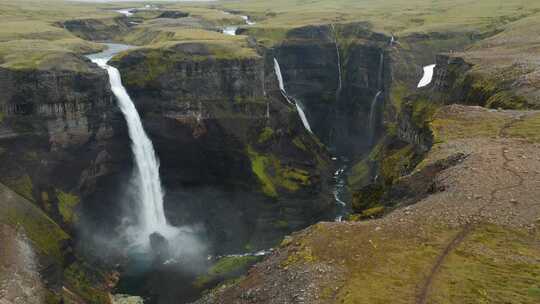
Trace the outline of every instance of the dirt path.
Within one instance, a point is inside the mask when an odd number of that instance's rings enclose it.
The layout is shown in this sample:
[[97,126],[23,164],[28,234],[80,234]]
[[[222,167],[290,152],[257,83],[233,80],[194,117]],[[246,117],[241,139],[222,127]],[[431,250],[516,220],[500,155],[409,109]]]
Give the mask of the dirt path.
[[[434,279],[439,272],[446,259],[464,240],[475,228],[478,223],[476,222],[469,222],[462,229],[448,244],[437,258],[431,269],[430,273],[423,283],[418,294],[416,304],[426,304],[428,299],[429,293],[433,283]],[[488,201],[477,210],[474,215],[481,216],[482,211],[495,202],[498,193],[523,186],[524,180],[522,176],[515,170],[509,166],[509,163],[514,161],[508,157],[507,152],[508,152],[507,147],[503,145],[501,149],[501,155],[504,161],[501,167],[515,177],[518,181],[517,183],[507,186],[493,189],[490,193]],[[501,139],[507,137],[507,130],[526,116],[526,114],[523,114],[512,120],[501,128],[498,134]]]

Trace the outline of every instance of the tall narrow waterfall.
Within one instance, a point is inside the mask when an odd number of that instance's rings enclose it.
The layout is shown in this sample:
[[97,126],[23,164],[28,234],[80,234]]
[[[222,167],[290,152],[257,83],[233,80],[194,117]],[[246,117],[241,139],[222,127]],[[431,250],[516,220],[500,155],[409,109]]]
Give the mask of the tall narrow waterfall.
[[164,212],[163,199],[164,195],[161,184],[159,173],[159,162],[156,155],[151,141],[148,137],[144,129],[138,112],[133,102],[122,84],[119,71],[114,67],[107,64],[109,58],[89,58],[95,63],[108,72],[111,88],[117,99],[118,103],[127,123],[130,138],[132,142],[131,148],[135,159],[136,170],[134,178],[137,194],[137,225],[133,233],[136,238],[134,241],[141,245],[147,244],[149,236],[153,233],[156,232],[167,238],[174,236],[176,229],[172,226],[168,225]]
[[295,102],[296,108],[298,112],[302,122],[305,128],[308,132],[313,133],[312,131],[309,123],[302,107],[304,106],[297,100],[295,100]]
[[384,62],[384,54],[382,51],[380,54],[380,58],[379,63],[377,85],[379,90],[382,90],[383,88],[383,80]]
[[337,38],[337,34],[333,23],[331,26],[334,36],[334,42],[336,51],[338,76],[338,83],[336,91],[336,100],[338,100],[342,87],[342,74],[341,61],[339,47]]
[[380,55],[378,71],[377,79],[377,83],[378,91],[375,95],[372,101],[370,108],[368,131],[369,137],[369,142],[371,146],[374,142],[376,128],[377,116],[378,102],[384,86],[383,80],[384,62],[384,53],[381,51]]
[[382,92],[383,91],[378,91],[374,97],[372,101],[370,109],[368,131],[370,144],[373,144],[374,137],[376,129],[376,125],[377,105],[380,96]]
[[[304,111],[303,106],[298,100],[293,99],[292,98],[288,96],[286,91],[285,88],[284,82],[279,63],[275,57],[274,60],[274,69],[276,76],[278,80],[280,90],[283,96],[290,104],[294,104],[296,108],[300,118],[305,128],[308,132],[313,133],[310,126]],[[290,100],[292,99],[294,102],[294,103]]]
[[275,57],[274,59],[274,69],[276,76],[278,80],[280,90],[284,93],[286,92],[280,66],[279,63]]

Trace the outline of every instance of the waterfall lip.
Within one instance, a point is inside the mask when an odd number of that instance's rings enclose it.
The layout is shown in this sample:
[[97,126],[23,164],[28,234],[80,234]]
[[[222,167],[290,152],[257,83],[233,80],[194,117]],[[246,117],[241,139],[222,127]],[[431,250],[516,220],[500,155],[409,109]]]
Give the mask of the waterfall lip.
[[135,46],[125,44],[111,43],[103,43],[107,48],[101,52],[87,55],[85,56],[93,62],[99,65],[97,62],[103,62],[103,64],[105,64],[113,57],[117,54],[124,51],[135,48]]
[[434,74],[434,70],[436,66],[436,64],[432,64],[430,65],[424,66],[423,69],[424,73],[423,76],[419,82],[417,87],[420,88],[428,86],[432,81],[433,76]]

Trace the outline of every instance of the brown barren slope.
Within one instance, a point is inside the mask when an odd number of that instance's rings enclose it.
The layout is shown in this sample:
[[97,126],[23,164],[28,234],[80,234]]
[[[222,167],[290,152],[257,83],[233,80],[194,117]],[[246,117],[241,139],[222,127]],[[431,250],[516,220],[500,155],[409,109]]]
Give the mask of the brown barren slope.
[[419,168],[461,152],[467,156],[458,164],[439,173],[433,182],[433,188],[441,190],[413,205],[398,209],[381,219],[364,222],[320,223],[288,238],[274,254],[252,269],[247,276],[235,285],[221,287],[208,295],[199,303],[538,303],[540,299],[540,167],[540,144],[537,137],[533,136],[540,123],[540,112],[495,111],[482,108],[452,105],[442,108],[435,116],[432,125],[437,142]]

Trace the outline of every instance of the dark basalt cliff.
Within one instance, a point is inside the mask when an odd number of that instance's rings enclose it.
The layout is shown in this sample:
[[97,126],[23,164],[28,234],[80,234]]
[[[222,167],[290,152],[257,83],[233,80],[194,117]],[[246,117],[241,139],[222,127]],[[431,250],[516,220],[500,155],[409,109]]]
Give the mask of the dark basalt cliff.
[[73,208],[77,209],[80,206],[69,206],[68,210],[61,208],[59,200],[63,193],[83,196],[98,192],[100,179],[122,172],[126,167],[125,155],[129,155],[127,146],[128,140],[123,119],[116,107],[105,72],[87,62],[88,68],[84,71],[72,71],[0,70],[0,83],[3,89],[0,95],[0,107],[2,115],[0,126],[0,157],[3,164],[0,174],[0,180],[25,197],[35,202],[60,222],[71,224]]
[[[211,54],[205,45],[198,43],[181,43],[170,49],[142,49],[133,51],[113,62],[120,69],[125,84],[140,111],[147,131],[152,139],[161,162],[162,179],[167,190],[166,204],[173,222],[190,222],[194,219],[203,220],[219,250],[236,250],[240,247],[261,248],[271,246],[285,232],[303,227],[328,215],[334,207],[327,186],[330,169],[329,156],[323,147],[304,129],[296,112],[281,96],[272,70],[259,55],[240,58]],[[234,224],[229,218],[237,218]]]
[[[370,144],[369,116],[372,102],[377,92],[382,91],[381,101],[383,100],[389,85],[389,64],[386,52],[391,38],[368,31],[365,24],[349,24],[345,25],[308,26],[289,31],[285,40],[271,50],[270,55],[278,59],[281,66],[287,92],[304,103],[306,107],[306,112],[315,132],[323,142],[339,154],[351,157],[359,155],[369,150]],[[376,127],[380,131],[381,116],[377,115]],[[379,102],[376,114],[383,113]]]
[[[71,298],[98,303],[109,300],[105,293],[104,278],[99,273],[100,266],[89,267],[75,251],[77,235],[76,228],[83,221],[82,210],[114,210],[105,198],[111,194],[107,181],[115,180],[128,169],[129,143],[123,119],[116,108],[106,73],[86,61],[87,69],[82,71],[64,70],[0,70],[0,132],[0,181],[25,199],[14,200],[7,190],[3,192],[6,206],[1,212],[6,216],[4,220],[19,227],[26,232],[37,249],[42,275],[51,294],[47,296],[51,301],[66,292]],[[50,248],[61,248],[55,251]]]

